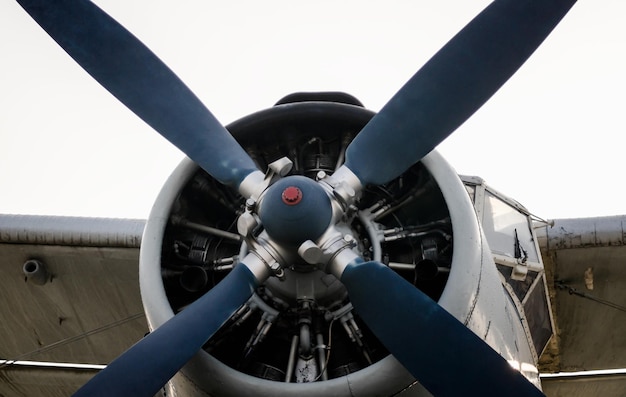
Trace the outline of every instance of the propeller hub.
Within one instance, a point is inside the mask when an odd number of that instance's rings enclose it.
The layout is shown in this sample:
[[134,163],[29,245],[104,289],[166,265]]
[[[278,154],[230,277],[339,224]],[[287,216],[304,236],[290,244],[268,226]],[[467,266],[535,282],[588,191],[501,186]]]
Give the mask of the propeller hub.
[[329,196],[319,184],[308,178],[301,176],[290,176],[280,180],[271,186],[261,201],[258,212],[262,224],[269,235],[278,242],[294,245],[298,245],[307,240],[315,241],[326,231],[330,224],[332,216],[332,206]]

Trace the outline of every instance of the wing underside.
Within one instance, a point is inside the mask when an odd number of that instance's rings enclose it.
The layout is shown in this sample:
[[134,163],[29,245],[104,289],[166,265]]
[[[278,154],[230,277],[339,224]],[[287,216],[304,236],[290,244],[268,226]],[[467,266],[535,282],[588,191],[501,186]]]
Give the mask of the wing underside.
[[537,231],[551,294],[555,316],[557,335],[541,357],[542,372],[553,372],[542,377],[542,382],[546,395],[555,397],[610,396],[622,396],[626,387],[626,338],[623,333],[626,328],[626,243],[625,235],[626,216],[556,220],[553,227],[545,226]]
[[[4,304],[0,305],[2,324],[0,328],[0,361],[0,374],[0,395],[21,396],[68,396],[96,373],[102,366],[115,358],[144,335],[147,329],[140,297],[138,278],[138,256],[144,221],[132,220],[31,216],[0,215],[0,295]],[[45,273],[43,278],[25,276],[24,266],[28,261],[33,266],[41,266]]]

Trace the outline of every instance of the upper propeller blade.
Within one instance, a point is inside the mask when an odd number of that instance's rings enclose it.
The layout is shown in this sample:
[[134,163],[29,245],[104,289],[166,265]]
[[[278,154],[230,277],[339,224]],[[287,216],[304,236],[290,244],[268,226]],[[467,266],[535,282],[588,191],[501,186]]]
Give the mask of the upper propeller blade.
[[237,189],[245,176],[258,169],[253,161],[230,134],[175,74],[142,43],[121,25],[90,1],[82,0],[18,0],[18,2],[45,31],[84,69],[131,110],[219,181]]
[[496,0],[476,17],[420,69],[363,129],[348,147],[346,155],[346,165],[360,180],[362,184],[383,184],[397,177],[431,151],[488,100],[516,71],[535,50],[574,4],[576,0]]
[[258,282],[252,272],[243,264],[239,264],[217,285],[203,296],[134,345],[100,372],[74,394],[75,397],[116,396],[152,397],[173,377],[176,372],[186,364],[233,313],[250,298]]
[[386,266],[376,262],[367,262],[347,266],[340,279],[348,290],[350,299],[356,310],[372,331],[401,364],[433,395],[439,397],[476,396],[538,397],[545,395],[511,366],[508,362],[480,338],[431,299]]

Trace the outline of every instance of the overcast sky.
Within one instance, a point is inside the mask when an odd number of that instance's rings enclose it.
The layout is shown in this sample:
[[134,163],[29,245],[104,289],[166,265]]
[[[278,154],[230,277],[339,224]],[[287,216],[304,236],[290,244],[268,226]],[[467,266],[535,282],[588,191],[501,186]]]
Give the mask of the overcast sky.
[[[175,71],[224,124],[271,105],[285,94],[297,91],[340,90],[356,95],[369,109],[379,110],[409,77],[490,1],[481,0],[384,1],[245,1],[215,2],[148,0],[100,0],[98,4],[141,39]],[[626,199],[623,174],[626,98],[626,0],[581,0],[521,70],[481,109],[438,148],[459,173],[482,176],[492,187],[518,200],[540,217],[555,218],[626,214]],[[145,218],[165,180],[184,155],[148,127],[79,68],[14,1],[0,2],[0,113],[0,213],[11,213]]]

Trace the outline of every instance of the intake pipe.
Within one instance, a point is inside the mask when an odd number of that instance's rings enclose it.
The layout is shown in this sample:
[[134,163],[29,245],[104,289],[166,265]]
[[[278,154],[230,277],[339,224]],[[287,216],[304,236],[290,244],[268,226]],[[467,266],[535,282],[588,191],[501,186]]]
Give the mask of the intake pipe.
[[49,279],[49,274],[46,267],[43,262],[35,259],[30,259],[25,262],[23,266],[23,272],[25,275],[27,282],[31,282],[37,285],[42,285],[46,284]]

